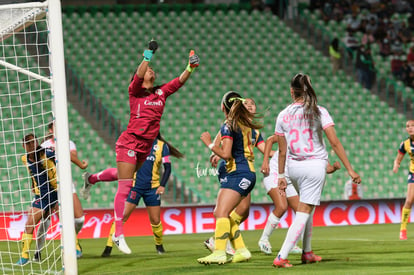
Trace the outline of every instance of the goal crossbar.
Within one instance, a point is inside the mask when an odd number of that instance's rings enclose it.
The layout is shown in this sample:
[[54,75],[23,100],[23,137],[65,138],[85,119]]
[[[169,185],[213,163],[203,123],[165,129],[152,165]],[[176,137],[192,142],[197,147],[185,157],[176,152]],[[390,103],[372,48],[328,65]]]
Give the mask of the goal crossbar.
[[40,80],[49,84],[51,84],[52,81],[48,78],[32,72],[30,71],[17,66],[5,61],[0,59],[0,65],[4,65],[3,66],[21,73],[25,74],[30,77]]

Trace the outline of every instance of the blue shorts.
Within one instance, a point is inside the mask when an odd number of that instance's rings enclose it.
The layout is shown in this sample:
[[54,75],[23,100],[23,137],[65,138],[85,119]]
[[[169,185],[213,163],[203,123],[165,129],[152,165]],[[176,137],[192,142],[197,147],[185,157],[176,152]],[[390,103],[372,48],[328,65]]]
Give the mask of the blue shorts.
[[160,206],[161,204],[161,200],[160,195],[156,193],[157,188],[147,189],[140,189],[133,187],[130,191],[127,200],[127,202],[132,203],[136,205],[138,205],[139,202],[141,198],[143,198],[145,206]]
[[42,198],[38,195],[35,195],[35,197],[33,201],[32,202],[32,207],[44,210],[45,211],[47,211],[54,207],[58,201],[58,198],[57,191],[53,191],[46,195]]
[[410,172],[409,172],[407,181],[408,183],[409,184],[414,183],[414,173]]
[[247,196],[251,191],[254,187],[256,182],[256,175],[254,172],[246,171],[234,171],[236,172],[227,173],[223,173],[219,175],[220,185],[221,183],[221,188],[231,189],[237,191],[242,196]]

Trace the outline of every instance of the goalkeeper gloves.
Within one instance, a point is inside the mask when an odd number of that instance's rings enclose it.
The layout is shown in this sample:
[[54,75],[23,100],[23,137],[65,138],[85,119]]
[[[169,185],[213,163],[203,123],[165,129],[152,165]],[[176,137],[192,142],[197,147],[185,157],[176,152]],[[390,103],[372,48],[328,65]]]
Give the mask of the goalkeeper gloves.
[[153,55],[156,51],[158,48],[158,43],[154,40],[152,40],[149,42],[148,49],[144,51],[143,55],[144,57],[144,61],[151,61],[151,59]]
[[189,62],[186,68],[186,70],[190,72],[191,73],[199,66],[199,62],[200,62],[198,55],[195,54],[194,50],[191,50],[189,56]]

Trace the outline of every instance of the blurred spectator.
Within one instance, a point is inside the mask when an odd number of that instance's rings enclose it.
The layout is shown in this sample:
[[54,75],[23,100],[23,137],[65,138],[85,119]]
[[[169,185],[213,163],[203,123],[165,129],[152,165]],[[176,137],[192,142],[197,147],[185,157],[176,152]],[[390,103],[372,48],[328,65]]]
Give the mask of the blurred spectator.
[[399,55],[393,55],[391,61],[391,71],[393,75],[393,76],[400,80],[403,80],[404,77],[402,68],[403,66],[403,61]]
[[351,16],[346,20],[347,26],[347,31],[350,32],[355,32],[359,30],[361,21],[360,20],[357,15],[357,12],[353,12]]
[[353,32],[348,32],[343,40],[344,44],[345,42],[346,49],[350,57],[353,58],[353,53],[360,48],[360,44],[359,40],[355,37]]
[[361,44],[364,45],[371,44],[375,42],[375,39],[371,32],[367,31],[363,34],[363,35],[361,39]]
[[358,80],[364,88],[369,89],[371,89],[374,81],[376,73],[375,72],[375,66],[371,53],[370,47],[368,45],[364,46],[361,46],[357,54],[355,68],[356,66],[357,72]]
[[401,39],[402,43],[404,43],[405,44],[410,42],[412,38],[412,35],[410,30],[407,26],[407,25],[404,21],[401,23],[401,27],[398,33],[398,37]]
[[332,19],[338,22],[342,20],[344,17],[344,15],[346,8],[342,6],[341,5],[339,2],[336,2],[334,6],[333,13],[333,17]]
[[374,34],[376,32],[378,25],[377,27],[377,22],[375,18],[375,17],[370,16],[368,22],[365,27],[366,32],[371,32],[369,33]]
[[333,74],[334,76],[336,73],[339,69],[341,65],[341,54],[339,48],[339,42],[338,38],[334,38],[332,41],[330,46],[329,47],[329,53],[332,66]]
[[391,45],[391,50],[392,54],[397,55],[402,55],[404,52],[404,47],[400,39],[398,38],[396,39],[395,39]]
[[407,61],[408,63],[412,68],[414,71],[414,46],[411,46],[409,52],[407,56]]
[[407,20],[408,22],[408,28],[412,31],[414,31],[414,15],[412,14],[410,14]]
[[406,85],[413,86],[414,78],[414,71],[408,64],[407,60],[404,60],[401,69],[401,79]]
[[379,51],[380,55],[384,58],[390,55],[391,53],[391,45],[389,40],[387,37],[380,41],[379,46]]

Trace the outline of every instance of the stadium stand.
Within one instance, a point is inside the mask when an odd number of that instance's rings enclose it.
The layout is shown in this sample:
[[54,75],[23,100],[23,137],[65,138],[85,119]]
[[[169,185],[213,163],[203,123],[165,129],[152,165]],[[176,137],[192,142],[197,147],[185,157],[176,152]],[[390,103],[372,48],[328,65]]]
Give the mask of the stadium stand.
[[[224,118],[219,106],[222,95],[229,90],[237,90],[247,97],[253,97],[258,105],[258,110],[264,113],[264,138],[273,133],[275,117],[281,109],[290,102],[288,89],[291,77],[298,72],[310,73],[322,106],[329,109],[336,123],[337,132],[363,180],[365,198],[404,197],[406,169],[397,175],[392,174],[391,168],[399,143],[405,136],[404,129],[405,117],[355,82],[341,70],[335,77],[331,76],[329,59],[309,45],[274,15],[241,8],[234,10],[225,5],[218,7],[178,5],[168,9],[164,7],[147,9],[141,6],[87,8],[66,8],[64,15],[65,54],[68,62],[116,116],[126,125],[129,112],[127,89],[130,77],[141,58],[141,52],[151,38],[158,39],[160,46],[152,64],[158,75],[158,84],[167,81],[179,75],[185,67],[189,49],[195,49],[201,59],[201,65],[190,81],[177,94],[170,97],[163,117],[161,131],[168,140],[186,154],[185,160],[173,160],[173,171],[201,203],[213,203],[218,187],[216,177],[210,174],[208,159],[209,153],[199,139],[200,134],[207,129],[213,134],[217,132]],[[343,169],[327,178],[327,184],[323,196],[325,200],[341,199],[344,185],[348,178]],[[254,203],[269,201],[261,185],[262,176],[258,173],[258,183],[252,195]],[[257,153],[256,168],[259,172],[261,155]],[[188,24],[189,17],[198,19]],[[337,160],[332,153],[331,162]]]

